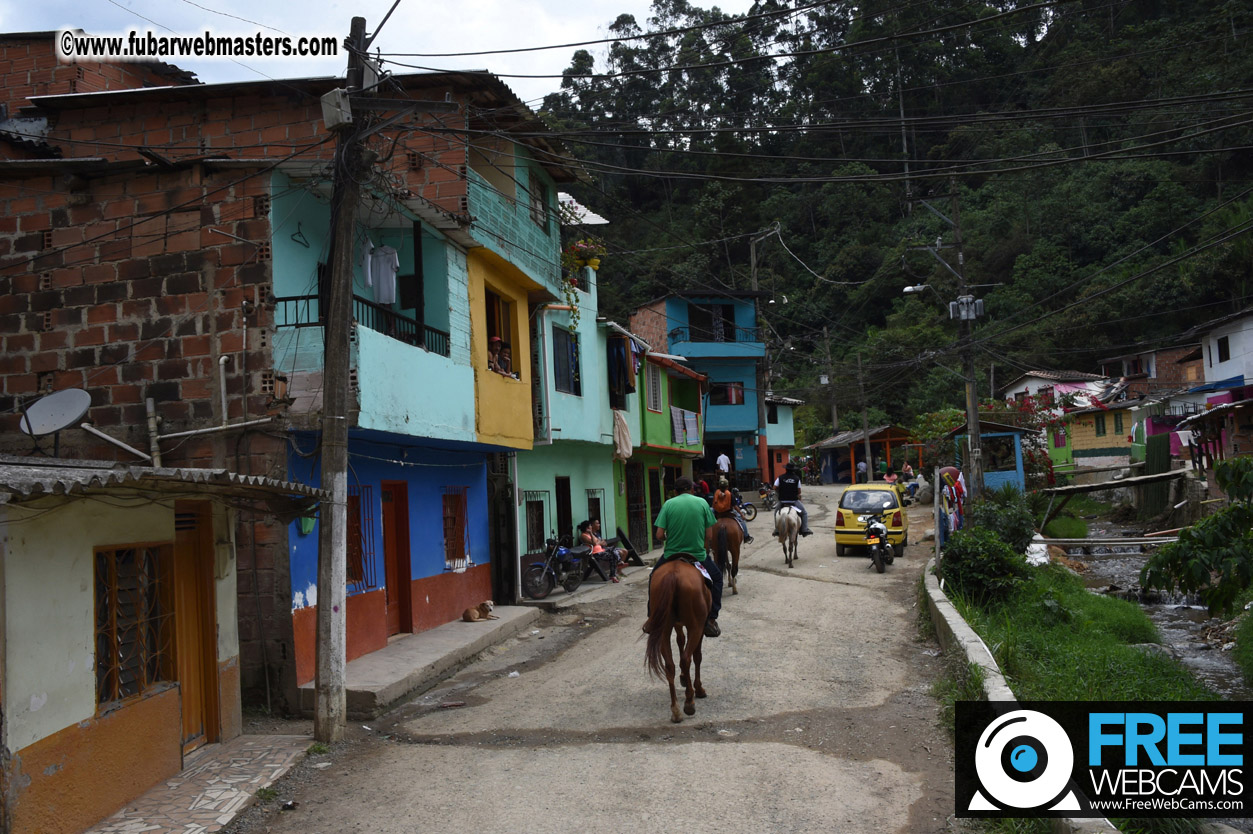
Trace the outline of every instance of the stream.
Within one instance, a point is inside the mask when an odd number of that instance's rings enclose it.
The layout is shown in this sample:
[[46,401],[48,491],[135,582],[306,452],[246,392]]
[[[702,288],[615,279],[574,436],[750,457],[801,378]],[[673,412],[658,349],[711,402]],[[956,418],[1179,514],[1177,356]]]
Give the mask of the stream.
[[[1172,597],[1164,595],[1158,600],[1148,601],[1139,598],[1139,574],[1148,557],[1139,546],[1095,546],[1088,548],[1071,548],[1068,552],[1071,558],[1084,562],[1089,569],[1083,576],[1087,586],[1094,591],[1104,591],[1113,587],[1112,593],[1137,601],[1159,629],[1163,644],[1200,680],[1227,700],[1253,700],[1253,688],[1246,684],[1230,650],[1234,637],[1221,627],[1225,624],[1221,619],[1210,617],[1205,607],[1181,595]],[[1091,522],[1089,537],[1143,536],[1144,530],[1096,520]]]

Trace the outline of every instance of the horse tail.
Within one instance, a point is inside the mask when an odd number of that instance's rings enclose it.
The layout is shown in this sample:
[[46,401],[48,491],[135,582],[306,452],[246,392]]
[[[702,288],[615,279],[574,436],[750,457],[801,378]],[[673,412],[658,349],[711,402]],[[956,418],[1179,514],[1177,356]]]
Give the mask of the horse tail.
[[675,620],[675,606],[679,583],[677,573],[672,570],[665,573],[651,590],[652,608],[644,628],[648,633],[646,648],[646,666],[650,674],[660,679],[666,679],[662,646],[669,643]]
[[720,569],[725,569],[729,561],[727,534],[727,528],[720,523],[716,529],[716,562]]

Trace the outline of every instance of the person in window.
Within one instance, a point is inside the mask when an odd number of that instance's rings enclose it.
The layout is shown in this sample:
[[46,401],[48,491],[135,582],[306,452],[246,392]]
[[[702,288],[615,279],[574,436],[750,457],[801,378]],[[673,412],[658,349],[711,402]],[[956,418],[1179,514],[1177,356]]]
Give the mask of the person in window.
[[717,489],[714,494],[712,506],[716,518],[730,517],[737,521],[742,531],[744,544],[751,543],[754,539],[748,532],[746,520],[741,516],[739,508],[735,506],[734,497],[727,478],[723,477],[717,481]]
[[786,465],[784,474],[775,479],[774,484],[780,507],[791,505],[801,514],[801,529],[798,533],[802,536],[813,535],[808,526],[807,511],[800,499],[801,489],[801,481],[797,464],[793,460]]
[[487,367],[489,371],[500,373],[499,361],[499,357],[502,341],[501,337],[497,336],[491,336],[488,341],[488,360]]
[[517,380],[517,376],[512,370],[511,364],[512,358],[511,347],[509,343],[502,340],[497,360],[498,372],[505,376],[511,377]]

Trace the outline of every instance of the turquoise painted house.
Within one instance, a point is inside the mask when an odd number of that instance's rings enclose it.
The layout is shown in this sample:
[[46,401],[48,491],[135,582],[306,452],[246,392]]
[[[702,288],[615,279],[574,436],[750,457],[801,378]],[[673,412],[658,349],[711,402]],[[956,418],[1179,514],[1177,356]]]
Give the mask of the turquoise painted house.
[[575,289],[569,300],[577,301],[577,314],[567,300],[538,306],[533,317],[531,367],[534,440],[531,449],[517,454],[518,523],[521,565],[542,559],[546,539],[551,535],[576,537],[575,527],[586,519],[600,519],[604,538],[612,538],[618,521],[614,500],[613,460],[614,420],[610,404],[608,326],[597,321],[597,270],[584,266],[571,274]]
[[[1015,486],[1020,492],[1025,492],[1025,472],[1023,458],[1023,437],[1029,430],[1019,427],[980,420],[980,446],[982,451],[984,488],[988,490],[996,490],[1008,484]],[[955,443],[955,453],[958,467],[964,467],[963,456],[967,444],[966,423],[948,433]]]
[[804,404],[803,400],[766,393],[766,433],[768,464],[766,476],[762,479],[772,483],[785,469],[792,456],[795,445],[794,409]]
[[[509,603],[518,598],[518,555],[532,534],[525,496],[538,488],[535,472],[571,467],[581,497],[594,485],[607,493],[611,469],[600,421],[609,424],[603,390],[589,391],[588,401],[562,391],[546,400],[549,419],[539,424],[533,404],[571,379],[554,379],[551,338],[563,331],[582,345],[584,361],[604,367],[603,343],[591,314],[577,329],[545,307],[562,296],[556,184],[573,180],[576,172],[552,156],[542,136],[514,140],[495,130],[490,137],[452,142],[428,138],[410,144],[407,190],[368,189],[356,216],[352,313],[349,514],[347,626],[348,661],[383,647],[396,635],[426,630],[459,618],[464,609],[488,599]],[[329,248],[330,184],[307,166],[285,165],[271,176],[267,211],[272,225],[274,362],[269,384],[285,404],[292,433],[286,465],[292,481],[318,484],[323,351],[321,307]],[[306,703],[314,673],[318,548],[318,521],[298,520],[287,529],[294,678]],[[481,107],[524,107],[496,78],[431,81],[448,86],[467,112]],[[523,475],[514,457],[565,435],[570,453]],[[487,371],[487,343],[493,335],[511,344],[515,375]]]
[[632,314],[629,329],[649,342],[655,351],[682,358],[690,368],[707,377],[705,408],[705,450],[697,471],[714,471],[716,458],[724,452],[731,458],[734,472],[761,472],[761,458],[765,455],[767,438],[759,429],[757,370],[766,352],[756,317],[756,300],[765,294],[753,292],[731,292],[720,294],[686,292],[672,294],[644,305]]

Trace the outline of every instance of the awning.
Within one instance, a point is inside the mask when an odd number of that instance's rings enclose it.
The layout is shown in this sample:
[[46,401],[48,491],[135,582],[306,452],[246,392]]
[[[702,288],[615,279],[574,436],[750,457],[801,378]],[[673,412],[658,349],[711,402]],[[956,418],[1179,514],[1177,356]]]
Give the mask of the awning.
[[1187,393],[1198,393],[1223,390],[1242,386],[1245,384],[1243,374],[1225,379],[1204,384],[1200,386],[1189,389]]
[[0,455],[0,504],[18,504],[52,496],[80,497],[125,491],[138,496],[164,500],[204,497],[262,502],[265,509],[286,522],[305,514],[323,500],[329,500],[329,492],[308,485],[217,469],[146,467],[78,460],[20,458]]

